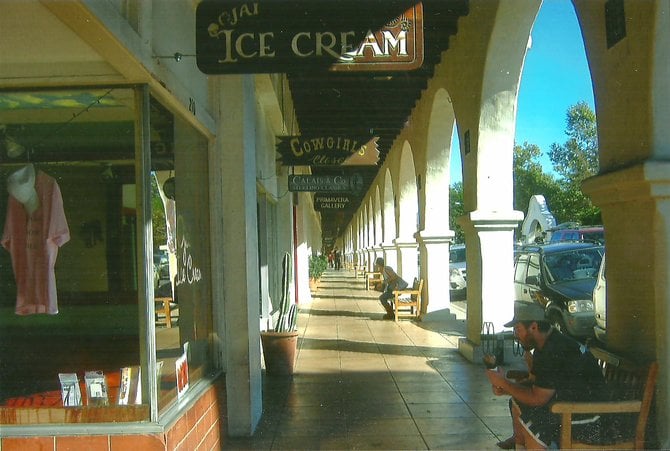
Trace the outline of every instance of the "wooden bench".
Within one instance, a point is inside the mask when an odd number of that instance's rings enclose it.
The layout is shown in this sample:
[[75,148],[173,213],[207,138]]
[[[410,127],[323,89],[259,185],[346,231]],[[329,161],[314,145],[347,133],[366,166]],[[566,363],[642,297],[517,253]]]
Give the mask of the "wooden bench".
[[421,314],[421,296],[423,285],[423,279],[416,279],[415,277],[412,287],[402,290],[393,290],[394,297],[393,306],[396,323],[399,318],[406,317],[419,319]]
[[177,304],[173,302],[172,297],[162,296],[164,297],[155,297],[155,304],[156,322],[159,323],[159,317],[162,316],[165,322],[165,326],[168,328],[172,328],[172,311],[176,310]]
[[369,272],[366,274],[366,278],[365,282],[366,286],[366,290],[370,290],[371,285],[374,289],[376,283],[381,283],[383,280],[382,276],[380,272]]
[[[645,440],[645,435],[653,397],[658,369],[656,361],[641,366],[630,360],[599,348],[590,348],[591,352],[597,360],[603,371],[608,389],[614,399],[606,402],[557,402],[551,407],[553,412],[561,415],[561,428],[560,449],[646,449]],[[611,437],[606,433],[604,439],[611,439],[613,443],[605,443],[597,445],[578,442],[572,436],[572,426],[571,422],[573,414],[585,414],[602,415],[609,414],[632,415],[633,430],[628,436],[622,436],[624,428],[617,428],[612,435],[620,435]]]

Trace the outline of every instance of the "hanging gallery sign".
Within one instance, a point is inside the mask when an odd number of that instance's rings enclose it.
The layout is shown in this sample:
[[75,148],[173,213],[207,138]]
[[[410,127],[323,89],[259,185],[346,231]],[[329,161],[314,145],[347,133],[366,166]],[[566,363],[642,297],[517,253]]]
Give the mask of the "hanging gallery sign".
[[279,137],[276,149],[281,156],[281,163],[285,166],[372,166],[377,164],[379,159],[379,151],[377,147],[378,137],[370,138],[370,136],[343,136],[324,135],[320,136],[293,136]]
[[347,194],[317,193],[314,197],[314,206],[316,211],[343,211],[352,208],[353,200],[351,196]]
[[363,177],[359,174],[349,174],[345,175],[288,175],[288,187],[290,192],[310,192],[333,193],[361,193],[363,186]]
[[405,0],[387,0],[383,2],[369,2],[358,0],[295,0],[253,1],[204,0],[197,5],[195,30],[197,67],[206,74],[305,72],[314,69],[334,71],[406,71],[420,68],[424,60],[423,4]]

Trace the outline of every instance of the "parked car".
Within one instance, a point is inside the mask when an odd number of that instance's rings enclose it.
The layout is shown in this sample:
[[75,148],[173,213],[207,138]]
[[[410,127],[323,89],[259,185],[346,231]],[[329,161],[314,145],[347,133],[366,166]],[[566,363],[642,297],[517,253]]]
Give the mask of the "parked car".
[[154,251],[153,261],[154,259],[154,280],[155,288],[157,288],[168,282],[171,282],[170,278],[169,267],[169,260],[167,251],[161,249],[161,250]]
[[598,274],[593,293],[595,316],[596,323],[594,327],[594,333],[597,340],[604,344],[607,344],[606,323],[606,309],[607,305],[606,292],[606,279],[605,275],[606,259],[604,254],[603,259]]
[[604,230],[604,226],[580,226],[573,224],[566,226],[558,226],[548,231],[551,233],[550,242],[553,243],[565,241],[580,241],[593,242],[599,244],[604,244],[605,240]]
[[449,273],[450,287],[452,293],[461,293],[465,291],[467,285],[466,272],[466,254],[465,245],[461,244],[455,244],[450,247],[449,264],[450,275]]
[[527,245],[520,249],[515,260],[515,299],[541,303],[546,309],[547,318],[558,329],[576,338],[587,338],[593,336],[595,322],[593,293],[604,252],[604,247],[593,243],[573,242],[562,242],[553,244],[535,245]]

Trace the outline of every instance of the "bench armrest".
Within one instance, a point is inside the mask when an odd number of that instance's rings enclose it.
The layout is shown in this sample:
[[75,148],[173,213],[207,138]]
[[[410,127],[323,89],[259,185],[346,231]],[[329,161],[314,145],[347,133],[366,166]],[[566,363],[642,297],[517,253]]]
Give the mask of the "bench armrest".
[[551,407],[551,411],[554,413],[564,414],[568,413],[573,414],[590,414],[640,412],[642,404],[642,402],[638,400],[632,400],[628,401],[602,402],[569,402],[561,401],[554,403]]
[[399,297],[403,297],[415,295],[417,296],[421,295],[419,290],[394,290],[393,293],[395,298],[398,299]]

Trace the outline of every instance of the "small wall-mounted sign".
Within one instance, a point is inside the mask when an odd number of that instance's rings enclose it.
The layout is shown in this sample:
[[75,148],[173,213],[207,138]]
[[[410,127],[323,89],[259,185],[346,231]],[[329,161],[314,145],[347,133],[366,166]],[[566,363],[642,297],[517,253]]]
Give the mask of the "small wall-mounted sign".
[[350,174],[346,175],[288,175],[288,182],[289,191],[317,192],[326,193],[360,193],[362,189],[364,181],[360,174]]
[[339,211],[346,210],[352,207],[352,197],[347,194],[335,194],[319,193],[314,195],[314,206],[316,211]]
[[405,71],[420,68],[424,59],[423,4],[400,0],[386,0],[382,2],[363,2],[357,0],[318,1],[304,0],[249,1],[219,0],[203,0],[196,8],[196,59],[199,69],[205,74],[303,72],[310,69],[327,69],[331,71]]

